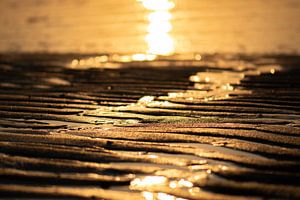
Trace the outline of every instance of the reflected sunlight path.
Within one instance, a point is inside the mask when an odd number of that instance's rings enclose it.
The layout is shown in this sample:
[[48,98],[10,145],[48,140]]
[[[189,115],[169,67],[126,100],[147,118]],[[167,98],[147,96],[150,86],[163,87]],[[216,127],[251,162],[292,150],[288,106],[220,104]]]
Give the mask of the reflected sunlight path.
[[175,7],[175,3],[169,0],[138,0],[138,2],[141,2],[146,9],[150,11],[148,18],[149,24],[147,30],[148,33],[145,39],[148,45],[147,53],[157,55],[169,55],[173,54],[175,50],[174,47],[174,41],[170,33],[172,29],[171,18],[172,20],[172,13],[169,11]]

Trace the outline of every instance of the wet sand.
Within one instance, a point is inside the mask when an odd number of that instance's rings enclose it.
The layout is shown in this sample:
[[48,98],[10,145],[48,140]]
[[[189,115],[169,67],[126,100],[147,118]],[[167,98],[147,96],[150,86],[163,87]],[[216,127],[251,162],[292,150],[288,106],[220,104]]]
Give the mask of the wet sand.
[[[201,60],[181,60],[177,57],[146,62],[123,62],[116,60],[102,61],[101,56],[55,55],[31,55],[15,56],[1,55],[0,61],[0,197],[36,198],[131,199],[259,199],[263,198],[282,199],[300,199],[299,171],[300,163],[300,144],[299,70],[300,56],[279,56],[203,55]],[[90,65],[88,60],[97,61],[96,56],[100,62],[96,65]]]

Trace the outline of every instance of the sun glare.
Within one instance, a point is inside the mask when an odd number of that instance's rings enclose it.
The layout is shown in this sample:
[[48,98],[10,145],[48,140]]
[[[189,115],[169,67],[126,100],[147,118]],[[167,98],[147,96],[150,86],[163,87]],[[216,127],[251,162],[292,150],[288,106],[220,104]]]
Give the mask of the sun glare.
[[144,7],[149,10],[155,10],[153,11],[162,10],[169,10],[173,8],[174,8],[175,5],[172,1],[168,0],[140,0],[143,4]]
[[147,53],[157,55],[171,55],[174,51],[174,43],[173,39],[170,34],[173,28],[171,23],[172,15],[170,11],[175,5],[173,1],[167,0],[140,0],[145,8],[150,11],[151,11],[148,16],[149,26],[148,24],[147,31],[148,33],[145,39],[148,45],[148,49]]

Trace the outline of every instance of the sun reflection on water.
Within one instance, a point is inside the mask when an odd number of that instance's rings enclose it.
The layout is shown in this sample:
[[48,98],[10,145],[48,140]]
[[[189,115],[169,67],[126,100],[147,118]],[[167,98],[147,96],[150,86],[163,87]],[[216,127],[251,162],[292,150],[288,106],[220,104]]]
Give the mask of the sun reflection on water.
[[187,192],[191,194],[190,189],[194,189],[195,190],[194,184],[188,180],[180,179],[179,180],[173,179],[172,180],[166,177],[162,176],[146,176],[144,177],[139,177],[132,180],[130,184],[130,188],[134,190],[138,190],[143,191],[142,193],[143,197],[147,200],[182,200],[182,198],[178,198],[172,195],[174,195],[173,193],[169,194],[161,192],[155,192],[158,188],[163,191],[165,190],[168,191],[169,189],[176,190],[177,190],[177,194],[182,193],[187,193]]
[[[85,68],[96,67],[117,68],[119,67],[118,63],[142,62],[147,61],[154,61],[161,56],[166,56],[173,55],[175,51],[174,40],[170,33],[173,28],[171,21],[173,17],[171,11],[175,7],[175,3],[171,0],[136,0],[145,8],[150,12],[147,17],[148,22],[147,31],[147,35],[145,36],[145,40],[147,43],[148,48],[146,52],[141,53],[129,54],[121,55],[123,54],[115,54],[92,57],[77,59],[72,60],[69,67],[74,68]],[[197,54],[194,59],[197,60],[201,60],[201,56]]]
[[169,55],[173,54],[175,50],[174,47],[174,41],[170,33],[173,27],[171,23],[172,15],[170,11],[172,9],[175,7],[175,3],[169,0],[137,0],[142,3],[145,8],[150,11],[148,18],[149,24],[147,30],[148,34],[146,35],[145,39],[147,43],[148,47],[147,53],[157,55]]

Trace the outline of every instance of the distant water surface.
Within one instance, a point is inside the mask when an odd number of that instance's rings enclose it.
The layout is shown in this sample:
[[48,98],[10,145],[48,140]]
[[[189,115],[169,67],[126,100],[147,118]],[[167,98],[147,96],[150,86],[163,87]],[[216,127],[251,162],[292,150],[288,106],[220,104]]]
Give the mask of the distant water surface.
[[133,0],[55,0],[48,1],[44,0],[0,0],[0,52],[52,52],[67,53],[71,52],[82,53],[134,53],[145,52],[157,54],[186,53],[196,52],[203,53],[225,52],[234,53],[238,52],[247,53],[300,53],[300,1],[296,0],[186,0]]

